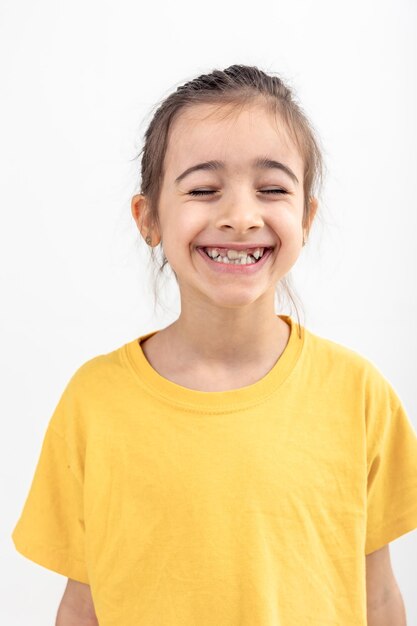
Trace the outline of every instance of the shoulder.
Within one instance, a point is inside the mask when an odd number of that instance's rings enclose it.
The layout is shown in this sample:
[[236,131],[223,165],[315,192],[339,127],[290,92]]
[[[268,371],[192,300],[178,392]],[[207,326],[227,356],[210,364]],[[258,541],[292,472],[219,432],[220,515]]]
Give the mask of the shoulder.
[[361,391],[368,399],[373,398],[392,404],[398,403],[398,397],[392,385],[380,368],[370,357],[357,350],[331,339],[319,335],[306,329],[306,354],[310,361],[310,366],[315,366],[322,371],[323,375],[339,378],[347,384],[352,382],[357,392]]
[[87,393],[91,395],[98,390],[101,392],[108,387],[110,383],[114,384],[118,376],[123,374],[124,366],[121,357],[122,346],[111,351],[95,355],[84,361],[75,369],[68,382],[67,386],[70,387],[79,394]]
[[326,365],[342,369],[348,368],[355,371],[365,374],[372,375],[379,371],[371,359],[362,353],[346,345],[326,337],[319,335],[312,331],[305,329],[307,351],[310,355]]
[[122,382],[126,378],[125,371],[120,355],[121,347],[108,352],[96,355],[82,362],[67,380],[50,421],[53,430],[69,439],[70,433],[77,433],[78,435],[88,429],[88,425],[95,421],[104,414],[107,406],[116,398],[123,397],[123,390],[120,394]]

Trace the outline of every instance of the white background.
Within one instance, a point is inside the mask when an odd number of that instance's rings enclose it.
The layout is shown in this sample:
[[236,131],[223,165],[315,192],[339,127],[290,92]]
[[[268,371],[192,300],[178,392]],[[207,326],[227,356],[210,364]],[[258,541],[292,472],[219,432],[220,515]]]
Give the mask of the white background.
[[[1,546],[1,622],[10,626],[51,626],[67,579],[28,560],[15,551],[10,537],[29,489],[47,423],[69,377],[87,359],[113,349],[143,333],[168,325],[179,313],[177,291],[173,278],[164,288],[170,294],[165,311],[154,317],[150,279],[145,278],[149,255],[130,215],[130,200],[138,185],[139,162],[134,160],[155,105],[180,84],[200,74],[241,62],[279,73],[294,90],[318,132],[324,147],[328,173],[319,218],[292,274],[306,314],[301,321],[314,332],[355,349],[374,362],[395,387],[415,427],[417,423],[416,368],[416,255],[417,139],[416,124],[417,6],[414,0],[353,0],[343,3],[328,0],[277,2],[141,3],[137,1],[41,0],[0,0],[0,155],[1,259],[2,431],[0,452],[2,485]],[[412,532],[391,543],[391,560],[406,606],[409,626],[416,623],[417,532]]]

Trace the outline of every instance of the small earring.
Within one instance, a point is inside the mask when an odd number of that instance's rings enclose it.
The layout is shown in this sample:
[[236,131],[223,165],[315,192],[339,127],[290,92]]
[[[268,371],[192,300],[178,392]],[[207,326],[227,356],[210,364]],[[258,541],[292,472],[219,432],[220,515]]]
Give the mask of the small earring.
[[146,243],[149,245],[151,245],[152,241],[151,237],[148,234],[145,239]]
[[305,246],[306,242],[305,237],[303,232],[303,241],[302,245]]

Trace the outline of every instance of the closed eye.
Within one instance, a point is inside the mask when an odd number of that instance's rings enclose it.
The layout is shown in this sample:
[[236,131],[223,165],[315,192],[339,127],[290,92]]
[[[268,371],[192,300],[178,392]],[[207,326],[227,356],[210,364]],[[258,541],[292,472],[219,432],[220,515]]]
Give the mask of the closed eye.
[[[189,192],[189,195],[193,196],[197,196],[208,195],[215,193],[215,191],[213,190],[193,190]],[[262,192],[260,193],[273,194],[287,194],[286,190],[280,189],[268,189],[264,190],[259,190]]]

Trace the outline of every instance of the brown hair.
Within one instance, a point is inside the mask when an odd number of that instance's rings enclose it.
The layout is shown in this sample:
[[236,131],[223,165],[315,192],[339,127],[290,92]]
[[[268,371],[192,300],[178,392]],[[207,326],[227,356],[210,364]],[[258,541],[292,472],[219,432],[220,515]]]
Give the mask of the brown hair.
[[[215,70],[210,74],[203,74],[181,85],[160,103],[145,133],[143,147],[136,159],[143,153],[141,161],[141,186],[140,193],[147,197],[150,231],[155,224],[159,228],[158,206],[164,171],[164,159],[167,148],[169,131],[175,119],[185,110],[196,104],[232,105],[232,112],[239,107],[243,108],[246,104],[259,101],[272,113],[283,121],[290,136],[297,147],[304,163],[303,187],[304,191],[303,227],[309,232],[310,212],[309,198],[319,196],[323,182],[324,162],[318,139],[311,123],[296,100],[290,87],[277,75],[269,75],[255,66],[233,65],[223,70]],[[278,285],[275,295],[279,296],[280,283],[284,287],[290,300],[295,307],[299,324],[299,315],[291,290],[289,273],[283,277]],[[162,263],[159,267],[155,259],[155,249],[150,247],[151,260],[157,268],[157,279],[168,262],[162,248],[161,240]],[[155,304],[157,300],[156,280],[154,286]]]

